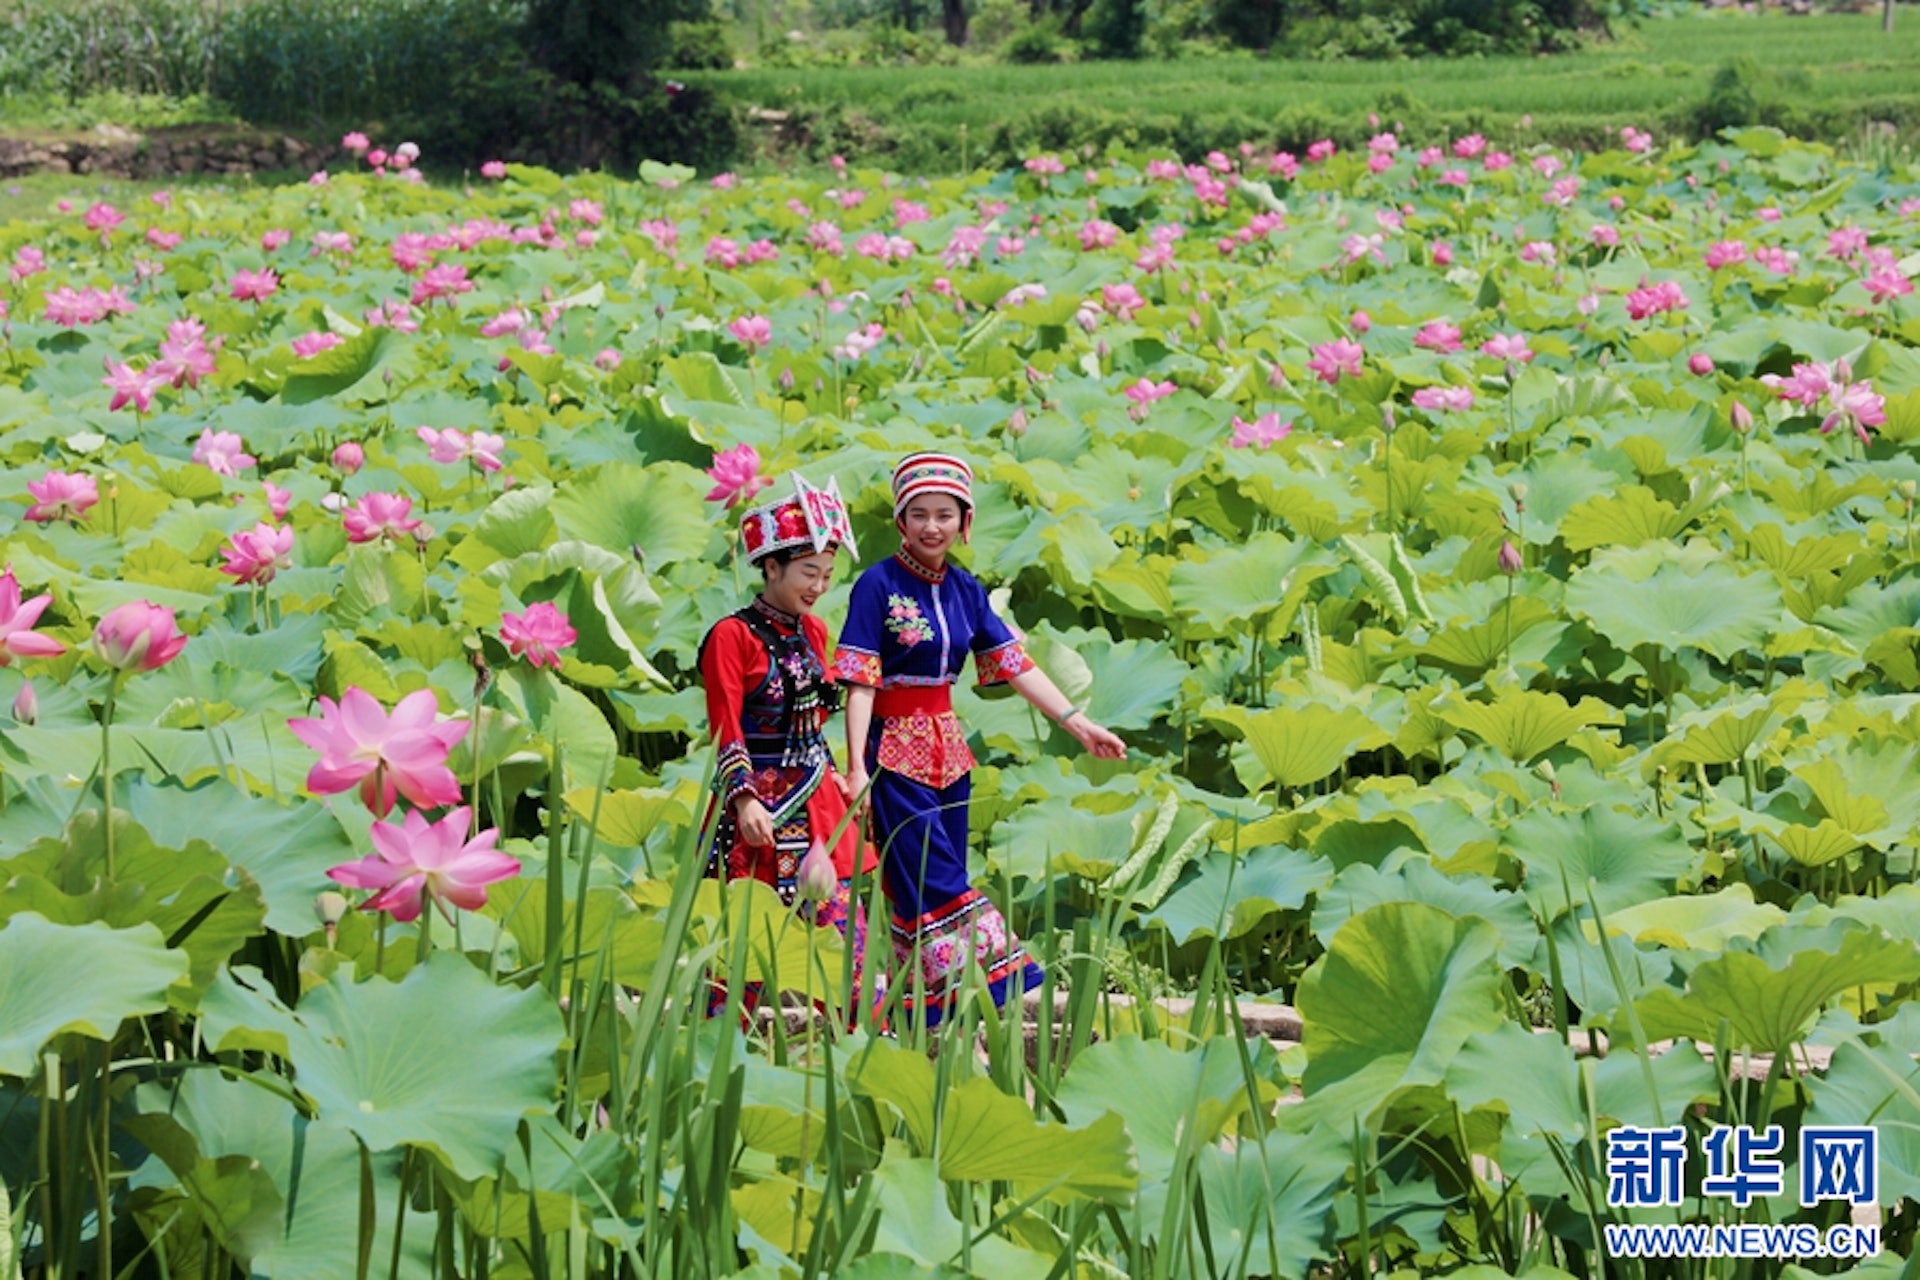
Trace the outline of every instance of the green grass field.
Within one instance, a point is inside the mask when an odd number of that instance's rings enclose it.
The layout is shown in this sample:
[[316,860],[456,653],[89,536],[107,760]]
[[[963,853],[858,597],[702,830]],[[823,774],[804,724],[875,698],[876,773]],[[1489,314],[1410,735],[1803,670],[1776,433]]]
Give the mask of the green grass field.
[[1617,124],[1657,125],[1704,98],[1717,66],[1742,54],[1760,65],[1756,94],[1774,114],[1816,122],[1836,142],[1845,139],[1834,123],[1893,117],[1910,139],[1920,120],[1920,14],[1903,14],[1894,35],[1883,34],[1877,16],[1761,17],[1730,15],[1647,21],[1603,47],[1562,57],[1329,63],[1244,57],[1160,63],[1088,63],[1060,66],[712,71],[684,77],[728,94],[737,101],[770,108],[856,109],[904,137],[928,130],[947,136],[965,124],[977,146],[995,126],[1036,108],[1065,105],[1145,116],[1234,113],[1267,120],[1291,108],[1313,108],[1348,119],[1363,116],[1390,90],[1402,90],[1432,112],[1481,115],[1492,125],[1515,125],[1527,114],[1542,132],[1563,136]]

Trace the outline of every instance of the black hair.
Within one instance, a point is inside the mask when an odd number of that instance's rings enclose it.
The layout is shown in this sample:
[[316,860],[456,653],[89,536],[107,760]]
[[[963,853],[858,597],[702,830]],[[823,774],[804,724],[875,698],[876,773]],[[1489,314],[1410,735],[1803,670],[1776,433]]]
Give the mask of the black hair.
[[[763,580],[767,575],[767,566],[774,564],[778,564],[785,568],[796,556],[815,554],[809,547],[796,546],[776,549],[767,553],[758,563],[763,575]],[[828,552],[837,552],[840,546],[839,542],[829,542],[822,550]]]

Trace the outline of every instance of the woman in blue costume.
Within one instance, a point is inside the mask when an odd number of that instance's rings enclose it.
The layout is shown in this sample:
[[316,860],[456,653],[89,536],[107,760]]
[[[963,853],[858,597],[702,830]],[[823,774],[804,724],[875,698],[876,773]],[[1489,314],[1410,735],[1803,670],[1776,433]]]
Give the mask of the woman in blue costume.
[[857,796],[871,783],[872,834],[881,851],[883,882],[891,907],[897,990],[910,1019],[923,1007],[930,1027],[948,1014],[970,964],[979,963],[995,1003],[1003,1005],[1040,981],[1039,972],[995,906],[969,883],[966,857],[972,757],[949,696],[969,652],[981,686],[1007,683],[1099,758],[1124,758],[1125,744],[1071,703],[1027,655],[1019,637],[994,613],[982,584],[947,558],[955,539],[966,541],[972,518],[971,469],[960,459],[936,452],[910,455],[893,472],[894,513],[904,541],[898,553],[865,569],[855,584],[834,658],[835,675],[848,691],[849,792]]

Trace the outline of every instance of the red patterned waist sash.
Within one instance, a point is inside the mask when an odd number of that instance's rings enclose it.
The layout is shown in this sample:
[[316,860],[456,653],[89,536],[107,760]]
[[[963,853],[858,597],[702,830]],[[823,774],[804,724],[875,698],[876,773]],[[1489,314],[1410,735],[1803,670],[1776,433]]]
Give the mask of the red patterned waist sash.
[[877,691],[874,710],[881,726],[877,761],[878,767],[941,790],[965,775],[976,764],[963,730],[951,707],[951,685],[885,687]]

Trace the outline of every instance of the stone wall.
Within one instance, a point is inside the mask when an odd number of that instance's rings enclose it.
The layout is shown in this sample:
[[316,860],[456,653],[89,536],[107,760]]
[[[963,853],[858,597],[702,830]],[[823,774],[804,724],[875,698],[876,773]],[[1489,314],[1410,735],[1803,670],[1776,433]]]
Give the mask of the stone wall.
[[94,175],[129,178],[147,178],[196,173],[237,174],[284,170],[309,171],[324,157],[321,148],[294,136],[235,126],[198,126],[158,129],[142,133],[112,126],[100,126],[81,135],[40,137],[0,137],[0,179],[39,173]]

